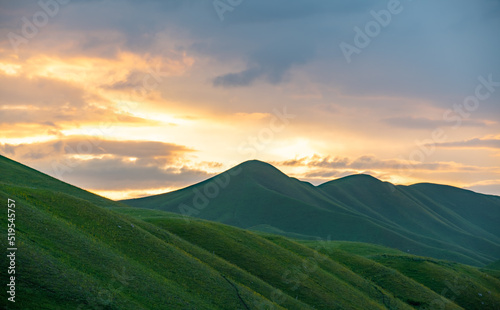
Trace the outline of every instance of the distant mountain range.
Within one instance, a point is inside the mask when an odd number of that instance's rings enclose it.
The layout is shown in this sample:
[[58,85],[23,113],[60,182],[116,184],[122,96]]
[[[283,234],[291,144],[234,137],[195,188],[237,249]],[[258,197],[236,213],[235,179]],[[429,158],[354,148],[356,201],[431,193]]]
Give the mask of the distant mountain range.
[[316,238],[366,242],[388,246],[408,253],[452,260],[468,264],[480,266],[491,263],[500,257],[500,197],[481,194],[451,186],[423,183],[409,186],[393,185],[368,175],[354,175],[331,181],[318,186],[289,177],[271,165],[260,161],[253,160],[245,162],[221,174],[202,182],[177,191],[122,202],[133,207],[153,209],[173,212],[252,230],[279,234],[297,239],[312,239]]
[[[500,260],[482,268],[453,262],[417,256],[382,246],[359,242],[291,239],[273,234],[245,230],[231,226],[168,212],[130,207],[67,184],[0,155],[0,197],[5,213],[0,218],[0,237],[3,250],[15,246],[15,273],[6,275],[12,264],[7,256],[0,260],[1,276],[5,288],[0,293],[0,309],[43,309],[190,310],[273,309],[277,310],[348,309],[500,309]],[[204,183],[198,189],[204,192],[204,185],[215,181],[221,188],[217,196],[221,199],[225,191],[246,185],[239,194],[250,203],[258,198],[264,207],[257,206],[246,213],[259,220],[257,214],[261,211],[262,221],[269,218],[265,205],[267,197],[277,203],[294,201],[296,206],[313,210],[322,215],[331,212],[327,193],[319,194],[318,188],[286,177],[267,164],[251,162],[231,171],[231,179],[214,179]],[[344,219],[353,218],[345,227],[357,225],[357,213],[339,205],[336,213]],[[274,221],[296,221],[298,229],[302,226],[293,212],[285,212]],[[209,205],[198,205],[204,213],[215,207],[216,191],[213,186]],[[7,245],[8,226],[15,222],[14,245]],[[369,177],[353,177],[363,182],[382,184],[380,188],[391,188]],[[7,218],[7,202],[15,211],[15,219]],[[246,189],[269,195],[261,197],[245,194]],[[15,286],[15,303],[8,300],[11,295],[12,280]],[[228,218],[239,216],[240,208],[227,214]],[[291,187],[279,195],[280,187],[288,183]],[[364,224],[375,225],[369,216]],[[303,212],[307,224],[314,222]],[[264,178],[270,172],[274,179]],[[336,195],[328,185],[330,194]],[[237,203],[238,193],[233,193]]]

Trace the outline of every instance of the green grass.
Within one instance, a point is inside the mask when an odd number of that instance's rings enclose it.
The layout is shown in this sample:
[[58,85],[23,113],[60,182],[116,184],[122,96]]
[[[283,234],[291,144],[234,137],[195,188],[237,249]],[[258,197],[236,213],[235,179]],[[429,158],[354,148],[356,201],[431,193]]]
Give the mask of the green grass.
[[[331,246],[327,243],[321,247],[321,253],[326,253],[347,267],[369,279],[386,289],[392,292],[399,298],[415,306],[433,309],[450,308],[449,302],[452,301],[465,309],[497,309],[500,305],[500,295],[499,297],[500,282],[486,273],[474,267],[451,262],[404,254],[394,254],[384,250],[378,253],[372,252],[367,257],[353,256],[339,249],[336,245]],[[447,299],[429,298],[429,289]],[[371,248],[371,245],[361,245],[362,248]],[[310,247],[318,245],[309,243]]]
[[56,179],[29,167],[23,165],[19,163],[0,155],[0,169],[1,183],[7,185],[21,185],[28,189],[45,189],[50,191],[61,192],[98,204],[104,207],[108,207],[122,205],[100,196],[94,194]]
[[[303,309],[431,309],[437,305],[445,305],[446,309],[484,309],[485,305],[493,310],[500,305],[500,283],[493,270],[479,269],[461,264],[419,257],[381,246],[356,242],[295,240],[269,233],[255,232],[201,219],[186,218],[177,214],[154,210],[127,207],[63,183],[0,156],[0,171],[13,170],[17,173],[9,173],[9,179],[0,178],[0,201],[4,201],[4,209],[8,198],[16,200],[16,241],[18,249],[16,263],[16,304],[7,302],[5,289],[0,295],[0,308],[5,309]],[[6,229],[0,232],[2,243],[5,249]],[[6,217],[0,217],[0,227],[7,227]],[[7,260],[2,259],[2,270],[7,270]],[[7,281],[2,271],[2,283]],[[26,176],[32,180],[25,184]]]
[[486,266],[485,268],[490,269],[496,270],[500,270],[500,260],[498,260]]
[[395,249],[374,244],[370,244],[358,242],[342,241],[331,241],[327,242],[323,241],[313,241],[297,240],[301,243],[311,247],[319,247],[317,246],[325,247],[329,250],[341,250],[347,252],[365,257],[370,257],[374,255],[387,254],[398,254],[403,255],[404,253],[402,251]]
[[317,238],[370,243],[398,249],[406,253],[451,260],[477,266],[484,266],[497,260],[500,254],[500,197],[484,195],[452,187],[433,184],[419,184],[411,186],[395,186],[366,175],[355,175],[332,181],[316,187],[312,185],[287,176],[268,164],[257,161],[249,161],[204,182],[170,193],[123,201],[130,206],[179,213],[183,213],[205,219],[256,231],[278,234],[292,238],[313,239]]
[[[18,221],[19,259],[19,291],[23,293],[23,285],[36,280],[36,286],[46,293],[45,298],[50,299],[55,298],[56,304],[61,301],[71,301],[74,306],[83,305],[87,306],[104,301],[94,301],[88,298],[99,298],[100,291],[110,294],[118,301],[126,302],[119,294],[146,309],[161,305],[165,308],[214,309],[234,309],[240,306],[240,302],[227,281],[217,272],[186,254],[183,250],[162,241],[142,228],[140,223],[134,223],[112,212],[61,193],[57,194],[38,190],[31,190],[26,200],[18,198],[11,189],[9,196],[14,196],[19,206]],[[34,308],[38,301],[19,296],[19,305],[23,308]],[[123,272],[126,278],[132,278],[127,285],[113,279],[113,272]],[[120,304],[113,304],[121,309]]]
[[453,301],[465,309],[498,309],[500,306],[500,281],[494,278],[474,267],[443,261],[439,261],[434,259],[403,256],[384,255],[374,259],[374,260],[386,266],[397,270],[406,276],[424,285],[439,294]]
[[[285,293],[317,308],[332,309],[340,309],[344,307],[355,307],[367,309],[382,309],[381,305],[376,302],[354,287],[321,269],[308,272],[307,268],[303,267],[303,258],[280,247],[275,245],[263,238],[248,232],[228,226],[207,222],[194,222],[187,226],[183,220],[169,220],[165,219],[152,221],[158,226],[168,230],[216,255],[258,277]],[[209,234],[210,238],[203,238]]]
[[[341,250],[337,246],[334,242],[323,241],[315,243],[307,243],[309,247],[317,250],[351,271],[370,282],[378,288],[377,290],[389,292],[394,298],[403,302],[417,309],[432,309],[434,304],[438,303],[447,305],[446,309],[459,309],[457,305],[443,297],[421,284],[402,274],[396,270],[385,266],[373,260]],[[384,300],[386,307],[396,309],[400,307],[389,299],[385,298]],[[290,244],[288,240],[278,239],[279,244]],[[360,248],[371,248],[371,245],[359,244]]]

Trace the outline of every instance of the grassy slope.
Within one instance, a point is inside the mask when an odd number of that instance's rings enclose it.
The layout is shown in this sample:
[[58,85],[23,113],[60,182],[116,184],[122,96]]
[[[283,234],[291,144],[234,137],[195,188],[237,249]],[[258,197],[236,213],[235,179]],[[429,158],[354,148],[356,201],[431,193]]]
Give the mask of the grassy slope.
[[[417,233],[418,236],[412,236],[413,240],[434,247],[430,251],[413,248],[410,243],[406,248],[413,253],[448,259],[452,259],[470,264],[472,262],[458,259],[447,254],[455,252],[465,255],[475,260],[474,265],[480,265],[493,261],[496,257],[500,257],[500,250],[498,233],[489,223],[485,229],[481,228],[483,223],[488,223],[500,213],[500,205],[486,195],[482,195],[452,187],[430,184],[416,195],[414,190],[422,184],[407,187],[403,186],[395,186],[366,175],[355,175],[323,184],[319,187],[321,191],[325,192],[361,212],[369,214],[375,218],[388,221],[398,227]],[[442,201],[451,200],[455,194],[462,197],[465,193],[469,199],[459,199],[456,204],[443,205]],[[441,192],[439,201],[435,201],[426,196],[426,192],[433,195],[436,191]],[[475,213],[474,217],[470,217],[464,212],[460,213],[459,210],[469,210],[469,213]],[[436,248],[445,249],[447,253],[441,253]],[[448,192],[443,192],[442,187],[448,188]],[[481,203],[486,200],[491,203]]]
[[[196,244],[210,252],[213,252],[227,261],[266,281],[284,293],[295,297],[316,308],[329,309],[355,308],[366,309],[383,309],[382,305],[368,296],[362,291],[324,270],[318,269],[313,272],[307,273],[307,269],[303,269],[303,259],[297,255],[273,244],[263,238],[248,232],[228,226],[224,226],[208,222],[194,221],[189,225],[185,225],[184,221],[178,219],[172,220],[164,219],[153,221],[156,225],[175,233],[185,239]],[[279,301],[282,296],[278,295],[275,299]],[[210,239],[202,237],[210,234]]]
[[500,260],[498,260],[486,266],[485,268],[496,270],[500,270]]
[[105,207],[118,205],[117,203],[103,197],[91,193],[84,190],[63,182],[10,159],[0,155],[0,180],[2,184],[21,185],[24,187],[31,189],[44,189],[52,191],[63,192],[68,194],[100,205]]
[[[335,242],[322,242],[300,241],[310,247],[315,248],[364,277],[370,279],[381,287],[393,292],[395,296],[415,306],[422,306],[434,309],[447,309],[451,306],[446,304],[451,301],[466,309],[500,309],[500,280],[486,272],[477,268],[452,262],[439,260],[400,253],[395,253],[393,249],[375,248],[371,245],[361,244],[356,248]],[[429,289],[447,299],[429,299],[429,294],[425,293]],[[364,257],[349,255],[348,252],[363,253]]]
[[[277,233],[287,236],[308,239],[316,237],[375,243],[393,247],[416,254],[457,261],[473,265],[482,266],[500,258],[500,233],[494,224],[498,222],[500,214],[500,198],[448,187],[444,198],[434,194],[442,191],[439,185],[398,187],[365,175],[352,176],[326,183],[318,187],[288,177],[269,164],[250,160],[216,177],[175,192],[138,199],[123,201],[131,206],[156,209],[179,213],[188,210],[188,215],[249,229]],[[461,197],[445,204],[447,198],[456,194]]]
[[500,309],[500,281],[477,269],[469,266],[432,259],[389,255],[385,255],[374,259],[384,265],[397,270],[403,274],[428,287],[437,293],[448,298],[466,309]]
[[329,250],[339,250],[365,257],[369,257],[373,255],[384,254],[398,254],[402,255],[406,253],[399,250],[395,249],[374,244],[364,243],[359,242],[341,241],[330,241],[326,244],[323,242],[303,240],[299,240],[300,243],[312,247],[324,246],[327,244]]
[[500,205],[490,198],[491,196],[483,195],[452,187],[432,184],[419,184],[412,186],[394,186],[389,183],[382,182],[370,176],[356,175],[323,184],[319,188],[333,197],[342,197],[342,201],[354,208],[362,208],[362,212],[370,214],[374,217],[387,220],[393,224],[428,237],[439,239],[447,242],[466,245],[466,247],[479,252],[486,252],[480,247],[485,247],[492,251],[494,257],[500,256],[500,247],[494,242],[500,242],[500,229],[494,224],[500,214]]
[[[238,288],[245,302],[264,301],[260,295],[234,282],[190,255],[183,250],[157,238],[142,226],[151,226],[144,222],[125,217],[102,207],[114,206],[120,209],[122,205],[63,183],[13,161],[0,156],[0,170],[2,174],[0,181],[0,199],[6,202],[8,197],[17,201],[16,223],[18,252],[17,262],[18,300],[15,309],[75,309],[80,306],[85,309],[106,306],[110,309],[236,309],[244,306],[234,287]],[[1,230],[2,245],[6,246],[6,230]],[[0,306],[5,307],[6,297],[3,291]],[[7,227],[6,218],[1,216],[1,227]],[[2,271],[6,268],[6,261],[2,259]]]
[[[468,295],[454,301],[440,296],[439,285],[456,276],[466,277],[472,287],[488,294],[488,306],[498,302],[499,287],[496,279],[472,267],[447,263],[439,266],[439,281],[422,284],[429,269],[421,267],[421,259],[410,255],[388,257],[384,248],[360,244],[355,245],[366,248],[358,254],[369,254],[372,259],[343,251],[354,245],[321,242],[320,253],[289,239],[272,235],[260,235],[233,227],[202,220],[191,219],[188,223],[181,215],[157,211],[129,208],[54,180],[16,163],[17,174],[10,174],[10,180],[0,179],[0,201],[16,199],[17,259],[17,304],[6,304],[5,292],[1,293],[0,308],[13,309],[387,309],[426,309],[432,302],[447,305],[446,309],[460,309],[459,304],[466,304],[468,309],[479,309],[476,296]],[[24,176],[46,184],[52,182],[59,191],[24,185]],[[392,283],[366,273],[383,267],[393,278]],[[0,170],[8,170],[13,163],[0,157]],[[6,217],[0,217],[0,226],[7,227]],[[103,207],[94,201],[106,200]],[[2,271],[6,268],[6,260],[2,260]],[[0,236],[5,243],[5,229]]]
[[[149,218],[145,216],[145,220],[165,229],[217,255],[249,272],[258,276],[289,295],[294,296],[317,308],[335,308],[339,302],[345,302],[344,307],[349,307],[348,300],[357,300],[357,308],[370,307],[364,303],[367,297],[390,309],[403,309],[409,306],[418,309],[431,309],[443,306],[447,309],[483,309],[484,304],[478,303],[474,295],[467,294],[457,297],[449,293],[452,288],[457,291],[452,285],[458,276],[469,284],[469,288],[479,288],[489,294],[486,304],[493,308],[500,304],[500,282],[474,267],[430,259],[402,253],[396,250],[368,244],[320,241],[302,241],[307,247],[284,237],[273,235],[263,235],[264,238],[281,247],[277,249],[262,241],[260,237],[243,230],[207,221],[192,219],[188,225],[179,217],[172,218],[166,217],[162,218],[157,214]],[[435,272],[421,266],[420,261],[433,261],[441,267],[440,272]],[[401,259],[407,259],[410,264],[400,269],[389,266],[393,259],[396,265]],[[348,286],[347,292],[339,289]],[[350,253],[346,249],[365,256]],[[317,249],[321,254],[309,248]],[[334,298],[330,302],[326,297]],[[331,276],[337,278],[333,282]],[[449,291],[443,290],[449,286]],[[203,238],[209,234],[210,238]]]
[[[189,255],[182,249],[159,239],[142,227],[143,223],[131,221],[113,212],[65,194],[31,189],[27,195],[26,188],[2,187],[1,199],[6,200],[8,196],[17,200],[18,211],[18,229],[17,242],[20,249],[18,259],[18,309],[40,309],[45,304],[47,309],[57,308],[66,309],[81,305],[87,308],[110,303],[113,307],[123,309],[147,309],[152,308],[175,309],[236,309],[242,306],[233,288],[222,275]],[[253,291],[240,288],[248,297],[248,302],[261,299]],[[31,298],[35,292],[38,299]]]

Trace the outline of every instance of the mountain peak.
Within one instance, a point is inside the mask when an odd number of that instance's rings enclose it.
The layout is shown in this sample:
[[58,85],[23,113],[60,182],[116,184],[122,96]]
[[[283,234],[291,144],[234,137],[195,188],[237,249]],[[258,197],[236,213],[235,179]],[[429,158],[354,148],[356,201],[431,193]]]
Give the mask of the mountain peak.
[[338,180],[343,179],[352,179],[365,180],[369,180],[381,182],[380,180],[373,176],[368,174],[351,174],[353,175],[346,176],[338,179]]
[[281,171],[269,163],[253,159],[255,160],[250,160],[243,162],[236,166],[231,169],[231,170],[236,169],[242,169],[245,173],[249,173],[256,174],[254,173],[263,174],[269,174],[273,173],[274,174],[276,173],[283,174]]
[[345,183],[354,184],[376,184],[383,183],[382,181],[370,175],[366,174],[355,174],[343,177],[330,181],[324,183],[318,186],[321,187],[328,187],[329,185],[338,184],[347,184]]
[[255,159],[251,159],[253,160],[248,160],[241,163],[237,166],[245,167],[260,166],[273,166],[269,164],[269,163]]

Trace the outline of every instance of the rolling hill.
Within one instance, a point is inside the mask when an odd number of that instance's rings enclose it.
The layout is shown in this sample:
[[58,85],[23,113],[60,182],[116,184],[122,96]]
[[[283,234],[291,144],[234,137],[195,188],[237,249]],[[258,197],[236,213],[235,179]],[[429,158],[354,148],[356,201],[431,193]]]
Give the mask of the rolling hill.
[[298,239],[330,238],[336,240],[356,241],[384,245],[410,253],[442,259],[447,259],[472,265],[483,266],[500,258],[500,197],[480,194],[449,186],[433,184],[417,184],[409,186],[395,186],[367,175],[353,175],[316,186],[287,176],[269,164],[255,160],[243,163],[213,178],[174,192],[136,199],[121,201],[133,207],[162,210],[218,222],[256,231],[275,233]]
[[[64,183],[6,158],[0,155],[0,197],[6,210],[8,198],[16,202],[16,303],[7,301],[6,289],[0,293],[0,309],[207,309],[479,309],[500,309],[500,281],[493,271],[446,261],[421,257],[380,246],[362,243],[310,240],[298,241],[274,234],[258,233],[218,223],[162,211],[128,207]],[[6,271],[9,262],[5,255],[1,262],[2,282],[7,283]],[[7,248],[7,229],[1,229],[2,247]],[[7,227],[7,216],[1,216],[0,227]]]

